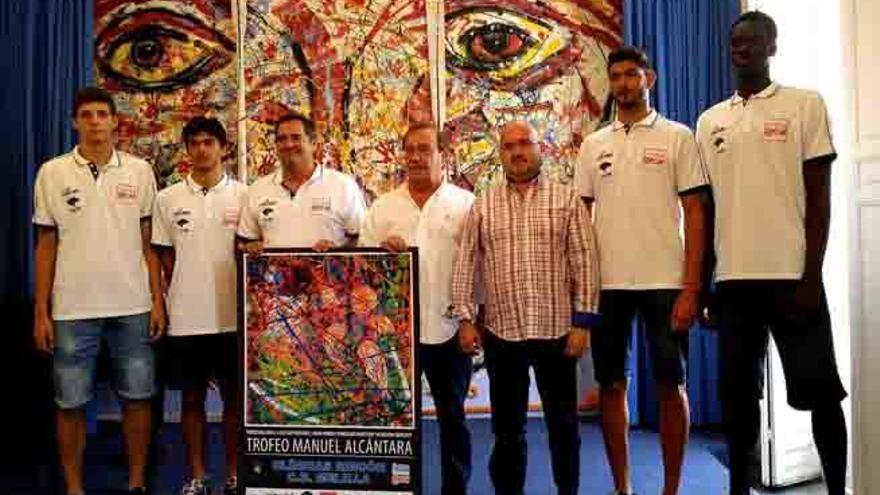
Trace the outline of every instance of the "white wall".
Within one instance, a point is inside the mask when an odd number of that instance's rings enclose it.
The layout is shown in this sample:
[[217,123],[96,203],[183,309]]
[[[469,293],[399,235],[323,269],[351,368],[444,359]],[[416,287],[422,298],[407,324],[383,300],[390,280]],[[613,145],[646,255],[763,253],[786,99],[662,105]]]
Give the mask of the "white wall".
[[845,88],[851,133],[849,143],[853,164],[852,184],[854,193],[850,201],[854,209],[849,221],[853,240],[851,247],[852,260],[850,266],[851,279],[853,368],[854,470],[854,494],[861,495],[880,493],[880,380],[880,315],[872,310],[880,297],[880,100],[875,96],[880,79],[880,3],[875,0],[841,0],[841,26],[843,43]]

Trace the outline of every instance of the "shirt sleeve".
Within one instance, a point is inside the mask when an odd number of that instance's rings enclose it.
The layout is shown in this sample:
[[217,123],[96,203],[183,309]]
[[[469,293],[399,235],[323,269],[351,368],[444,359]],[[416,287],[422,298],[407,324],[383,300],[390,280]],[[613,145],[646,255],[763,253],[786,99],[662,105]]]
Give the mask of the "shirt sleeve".
[[579,196],[585,198],[595,198],[594,194],[592,158],[592,149],[588,140],[585,139],[581,145],[576,163],[575,170],[574,186]]
[[36,177],[34,189],[34,208],[33,223],[41,226],[52,227],[56,226],[56,222],[48,189],[46,174],[42,166]]
[[818,157],[836,154],[832,141],[827,111],[822,97],[817,93],[810,93],[804,102],[802,128],[802,148],[803,161]]
[[711,177],[709,165],[709,161],[711,156],[711,148],[709,144],[709,131],[707,127],[708,125],[705,118],[705,113],[698,118],[695,133],[695,139],[698,153],[706,175],[708,183],[711,183]]
[[252,240],[258,240],[262,237],[260,228],[257,217],[257,212],[254,206],[253,195],[253,188],[249,188],[244,194],[242,211],[240,216],[237,234],[241,237]]
[[156,245],[169,247],[173,245],[168,226],[168,219],[163,206],[163,195],[158,195],[155,201],[153,210],[152,221],[151,243]]
[[454,317],[464,320],[476,321],[477,311],[475,295],[475,274],[481,272],[477,264],[480,246],[479,239],[481,222],[480,207],[481,201],[478,199],[469,211],[463,230],[458,252],[454,265],[452,281],[452,301],[449,313]]
[[677,147],[676,154],[674,160],[676,186],[679,193],[687,191],[708,184],[708,181],[698,148],[695,137],[689,130],[683,129]]
[[344,211],[344,228],[347,235],[354,236],[358,235],[366,215],[366,204],[362,193],[355,180],[351,179],[348,181],[346,196],[346,205]]
[[594,325],[598,320],[599,282],[599,276],[596,245],[592,225],[586,205],[575,196],[572,200],[573,211],[569,218],[567,237],[567,249],[569,269],[571,276],[571,290],[573,315],[572,320],[573,325],[586,327]]
[[141,218],[145,218],[150,217],[153,211],[153,205],[157,192],[157,186],[152,167],[148,162],[142,162],[143,168],[142,174],[144,175],[143,182],[145,185],[143,189],[144,192],[141,196],[139,205]]

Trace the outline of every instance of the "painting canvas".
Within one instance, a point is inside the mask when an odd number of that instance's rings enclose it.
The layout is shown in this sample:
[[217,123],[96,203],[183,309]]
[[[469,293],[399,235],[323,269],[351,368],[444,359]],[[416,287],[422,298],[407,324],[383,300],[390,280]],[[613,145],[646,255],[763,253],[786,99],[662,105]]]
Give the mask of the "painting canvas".
[[230,141],[223,160],[231,173],[237,171],[238,66],[236,52],[236,25],[233,13],[234,0],[95,0],[94,8],[95,22],[95,83],[114,94],[119,114],[118,146],[122,149],[148,159],[153,165],[160,179],[160,187],[174,183],[185,177],[190,165],[181,140],[181,132],[188,119],[202,115],[218,118],[225,126]]
[[363,253],[345,254],[272,254],[247,258],[243,294],[246,421],[247,426],[277,426],[414,428],[416,392],[414,350],[415,320],[411,254]]

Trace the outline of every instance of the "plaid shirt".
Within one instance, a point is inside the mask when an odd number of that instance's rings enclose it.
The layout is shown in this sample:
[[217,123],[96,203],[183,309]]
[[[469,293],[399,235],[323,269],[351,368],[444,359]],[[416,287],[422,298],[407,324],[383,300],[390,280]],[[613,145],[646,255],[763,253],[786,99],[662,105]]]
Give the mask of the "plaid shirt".
[[588,327],[596,322],[599,290],[599,281],[595,242],[587,208],[572,188],[538,176],[524,195],[505,182],[493,186],[478,197],[468,216],[453,276],[452,314],[459,318],[474,321],[476,313],[474,301],[476,277],[481,276],[486,298],[486,325],[495,335],[505,340],[552,339],[564,336],[575,326]]

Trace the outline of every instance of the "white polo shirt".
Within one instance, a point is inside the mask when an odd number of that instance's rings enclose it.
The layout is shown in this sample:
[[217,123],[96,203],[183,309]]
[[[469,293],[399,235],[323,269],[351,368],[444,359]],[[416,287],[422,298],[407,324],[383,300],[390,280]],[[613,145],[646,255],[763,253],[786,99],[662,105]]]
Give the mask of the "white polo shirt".
[[378,198],[372,205],[368,213],[361,233],[360,242],[361,246],[376,246],[393,235],[401,237],[410,246],[418,246],[420,314],[421,325],[420,342],[427,344],[437,344],[445,342],[454,336],[458,327],[458,320],[444,316],[451,302],[452,274],[464,223],[474,199],[473,194],[452,184],[442,183],[421,208],[413,201],[406,183]]
[[772,84],[746,101],[738,95],[715,105],[700,116],[697,128],[698,142],[710,176],[716,205],[715,248],[717,257],[716,280],[755,279],[800,279],[804,269],[806,241],[805,234],[805,188],[803,178],[803,162],[808,159],[834,154],[825,106],[820,95],[812,91]]
[[248,188],[248,200],[240,221],[238,233],[245,238],[255,240],[262,239],[266,248],[310,247],[319,240],[325,239],[340,245],[346,242],[346,236],[357,236],[366,211],[363,196],[355,180],[350,176],[329,168],[316,166],[311,177],[301,185],[294,195],[282,185],[282,169],[255,182]]
[[236,278],[235,237],[240,216],[246,200],[246,186],[226,176],[211,188],[205,189],[188,176],[185,180],[158,192],[153,217],[152,243],[160,246],[173,247],[175,254],[175,264],[168,293],[169,335],[180,336],[211,334],[236,331],[237,283]]
[[708,184],[693,134],[686,126],[667,119],[653,111],[643,119],[631,125],[628,131],[623,123],[617,121],[589,135],[581,145],[575,182],[581,196],[594,199],[594,221],[597,237],[602,288],[631,290],[676,289],[682,287],[684,263],[680,193]]
[[37,174],[34,196],[35,210],[33,221],[36,225],[56,228],[58,237],[57,253],[52,294],[52,317],[56,320],[70,320],[126,316],[150,311],[151,305],[148,274],[143,254],[140,224],[142,218],[150,217],[156,186],[152,168],[145,160],[116,150],[95,179],[87,162],[76,149],[42,164]]

